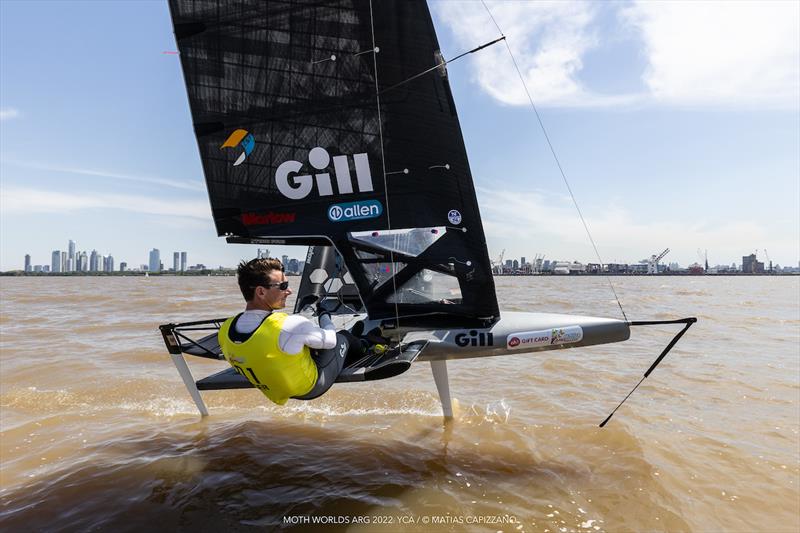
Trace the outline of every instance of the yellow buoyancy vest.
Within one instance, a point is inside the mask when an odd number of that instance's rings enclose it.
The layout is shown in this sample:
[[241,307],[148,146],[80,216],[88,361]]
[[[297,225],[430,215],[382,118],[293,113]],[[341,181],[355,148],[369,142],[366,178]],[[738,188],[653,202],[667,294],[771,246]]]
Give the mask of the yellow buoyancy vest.
[[220,328],[218,335],[219,344],[226,359],[234,368],[276,404],[284,405],[291,396],[301,396],[311,391],[317,381],[318,373],[316,365],[311,357],[309,348],[305,346],[298,354],[288,354],[279,348],[279,334],[288,315],[284,313],[271,313],[245,341],[237,342],[231,339],[230,328],[239,315],[227,319]]

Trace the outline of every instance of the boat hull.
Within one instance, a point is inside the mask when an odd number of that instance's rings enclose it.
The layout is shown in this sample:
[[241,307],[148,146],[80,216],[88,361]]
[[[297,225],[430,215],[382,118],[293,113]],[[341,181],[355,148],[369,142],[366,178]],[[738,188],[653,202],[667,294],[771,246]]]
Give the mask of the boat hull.
[[502,312],[500,319],[489,328],[453,329],[411,332],[404,337],[403,342],[425,340],[429,343],[417,361],[451,360],[504,355],[518,355],[535,352],[581,347],[625,341],[630,338],[630,325],[625,321],[614,319],[584,316],[546,313]]

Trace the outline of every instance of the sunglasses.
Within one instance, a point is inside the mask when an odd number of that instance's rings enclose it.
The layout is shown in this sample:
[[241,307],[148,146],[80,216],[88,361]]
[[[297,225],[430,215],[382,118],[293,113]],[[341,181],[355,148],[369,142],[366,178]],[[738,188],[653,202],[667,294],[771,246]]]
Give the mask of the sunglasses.
[[[273,287],[277,287],[282,291],[286,291],[289,287],[289,281],[284,281],[279,283],[274,283],[259,285],[269,288]],[[257,287],[252,287],[250,288],[254,289]]]

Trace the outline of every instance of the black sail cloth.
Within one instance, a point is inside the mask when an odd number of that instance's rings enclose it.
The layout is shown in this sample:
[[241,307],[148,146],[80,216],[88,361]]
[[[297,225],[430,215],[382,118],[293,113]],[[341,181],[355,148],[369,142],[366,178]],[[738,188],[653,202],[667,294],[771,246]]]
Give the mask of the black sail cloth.
[[423,0],[268,1],[170,0],[170,7],[199,148],[217,232],[235,242],[283,242],[287,244],[332,244],[340,253],[371,319],[399,317],[402,324],[439,325],[493,322],[499,315],[483,230],[464,144],[444,67],[402,83],[442,61],[428,7]]

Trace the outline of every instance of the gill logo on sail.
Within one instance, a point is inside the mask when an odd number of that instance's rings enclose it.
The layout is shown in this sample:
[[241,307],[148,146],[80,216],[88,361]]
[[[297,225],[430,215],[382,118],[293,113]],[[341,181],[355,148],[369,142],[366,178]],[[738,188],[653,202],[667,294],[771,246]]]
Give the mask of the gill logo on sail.
[[241,147],[242,152],[233,164],[233,166],[239,166],[251,153],[255,145],[255,140],[253,135],[246,130],[242,129],[238,129],[233,132],[221,146],[220,149]]
[[[309,195],[316,184],[317,191],[320,196],[330,196],[334,194],[333,181],[329,172],[322,172],[314,174],[300,174],[304,164],[294,160],[289,160],[279,165],[276,171],[275,179],[278,189],[285,197],[295,200],[303,199]],[[352,194],[354,190],[347,155],[337,155],[332,158],[334,174],[338,194]],[[374,191],[367,153],[353,154],[358,192]],[[311,166],[318,170],[326,170],[331,162],[331,157],[325,149],[320,147],[316,147],[310,150],[308,158]]]

